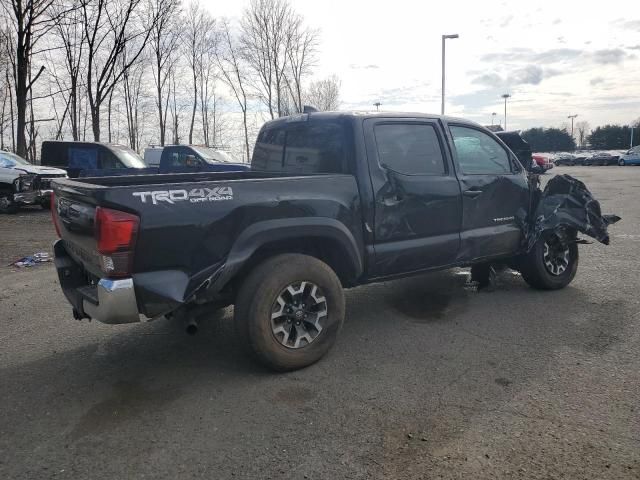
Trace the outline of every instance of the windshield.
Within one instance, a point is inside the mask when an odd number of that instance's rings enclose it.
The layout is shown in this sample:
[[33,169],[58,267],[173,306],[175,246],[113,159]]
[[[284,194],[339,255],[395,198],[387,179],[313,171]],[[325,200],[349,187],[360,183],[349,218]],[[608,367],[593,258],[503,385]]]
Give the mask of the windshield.
[[214,149],[207,147],[194,147],[190,147],[199,154],[206,162],[210,164],[217,163],[235,163],[234,159],[227,153],[223,151]]
[[11,168],[17,165],[32,165],[28,161],[15,154],[7,152],[0,152],[0,167],[7,168]]
[[114,145],[113,147],[118,157],[126,167],[131,168],[146,168],[146,165],[141,157],[134,151],[127,147],[118,145]]

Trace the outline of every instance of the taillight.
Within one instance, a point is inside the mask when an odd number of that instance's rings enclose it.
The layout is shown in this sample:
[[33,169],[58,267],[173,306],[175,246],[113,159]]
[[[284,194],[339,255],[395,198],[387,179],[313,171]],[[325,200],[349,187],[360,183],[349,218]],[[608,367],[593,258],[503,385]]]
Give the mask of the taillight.
[[139,218],[131,214],[97,206],[95,213],[95,236],[97,243],[97,249],[101,256],[102,269],[108,276],[115,277],[129,276],[131,269],[135,245],[139,224]]
[[61,232],[59,224],[59,220],[58,218],[54,192],[52,192],[50,198],[50,207],[52,219],[58,238],[61,238]]

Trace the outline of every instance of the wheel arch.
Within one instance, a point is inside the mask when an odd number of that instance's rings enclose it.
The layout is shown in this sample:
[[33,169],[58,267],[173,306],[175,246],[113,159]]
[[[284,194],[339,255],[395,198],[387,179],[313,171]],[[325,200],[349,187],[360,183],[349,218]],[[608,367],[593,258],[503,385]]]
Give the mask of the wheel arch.
[[310,255],[327,263],[336,273],[344,286],[352,286],[363,273],[363,257],[361,248],[351,231],[339,221],[332,218],[298,218],[262,221],[251,225],[238,236],[228,256],[223,273],[216,283],[216,287],[220,289],[242,278],[256,265],[267,258],[283,253],[298,253]]

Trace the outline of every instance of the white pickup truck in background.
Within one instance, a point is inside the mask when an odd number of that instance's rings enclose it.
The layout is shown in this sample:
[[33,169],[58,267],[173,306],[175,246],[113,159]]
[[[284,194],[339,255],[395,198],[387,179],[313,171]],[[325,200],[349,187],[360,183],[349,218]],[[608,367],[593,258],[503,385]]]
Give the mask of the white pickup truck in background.
[[40,205],[45,209],[50,207],[51,187],[51,180],[55,178],[65,178],[67,175],[65,170],[44,166],[34,165],[17,155],[9,152],[0,151],[0,213],[15,213],[20,206],[27,205]]

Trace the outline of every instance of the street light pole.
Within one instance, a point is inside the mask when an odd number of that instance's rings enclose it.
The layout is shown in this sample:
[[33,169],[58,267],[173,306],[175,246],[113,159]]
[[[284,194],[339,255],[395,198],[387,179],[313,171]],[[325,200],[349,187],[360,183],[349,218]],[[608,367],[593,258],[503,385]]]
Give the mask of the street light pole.
[[376,106],[376,111],[379,111],[379,107],[381,104],[380,102],[376,102],[372,105]]
[[574,120],[578,115],[579,114],[575,114],[573,115],[569,115],[567,118],[571,119],[571,137],[574,138]]
[[507,99],[511,97],[511,95],[506,93],[502,95],[502,97],[504,100],[504,130],[507,131]]
[[494,124],[494,120],[497,114],[498,113],[494,112],[491,115],[491,126],[495,125]]
[[444,115],[445,109],[445,39],[454,39],[459,38],[459,34],[452,34],[450,35],[442,35],[442,78],[441,101],[441,115]]

